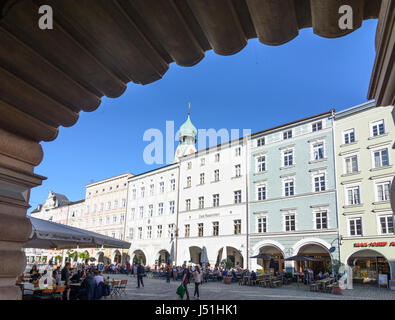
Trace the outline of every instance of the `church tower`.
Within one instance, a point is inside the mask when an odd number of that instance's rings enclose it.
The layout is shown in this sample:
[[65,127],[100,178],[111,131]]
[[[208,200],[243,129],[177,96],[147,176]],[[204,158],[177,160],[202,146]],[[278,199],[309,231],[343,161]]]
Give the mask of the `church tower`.
[[181,126],[179,130],[179,144],[176,150],[174,162],[179,162],[181,157],[194,153],[197,151],[195,146],[196,142],[197,130],[195,126],[192,123],[190,119],[190,103],[189,105],[188,118]]

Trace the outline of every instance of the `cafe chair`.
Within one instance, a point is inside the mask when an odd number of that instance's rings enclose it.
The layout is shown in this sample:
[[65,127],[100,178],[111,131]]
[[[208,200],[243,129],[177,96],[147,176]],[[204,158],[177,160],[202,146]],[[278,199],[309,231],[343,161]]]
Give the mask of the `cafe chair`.
[[129,280],[121,280],[120,285],[118,287],[119,295],[124,294],[126,295],[126,289],[128,281]]

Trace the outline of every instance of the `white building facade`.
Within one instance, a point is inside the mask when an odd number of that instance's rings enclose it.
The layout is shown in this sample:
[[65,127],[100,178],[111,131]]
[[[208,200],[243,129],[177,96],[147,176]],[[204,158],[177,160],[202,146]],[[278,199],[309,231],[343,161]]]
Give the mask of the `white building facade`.
[[180,202],[178,222],[177,255],[177,264],[199,264],[202,260],[202,252],[206,251],[208,262],[212,266],[218,265],[225,259],[230,259],[235,267],[244,267],[247,260],[246,252],[247,244],[246,202],[247,198],[246,185],[247,174],[246,159],[246,139],[240,139],[203,150],[182,158],[180,162]]

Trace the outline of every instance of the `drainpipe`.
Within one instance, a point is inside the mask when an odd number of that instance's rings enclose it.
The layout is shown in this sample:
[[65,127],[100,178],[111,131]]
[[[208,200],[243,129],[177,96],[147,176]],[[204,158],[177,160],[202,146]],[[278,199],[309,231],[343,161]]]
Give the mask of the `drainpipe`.
[[180,175],[181,159],[179,159],[178,168],[177,190],[177,201],[176,220],[176,229],[175,236],[174,260],[174,265],[177,266],[177,259],[178,237],[179,229],[178,225],[179,209],[179,202],[180,184]]
[[245,139],[246,149],[245,155],[246,161],[246,256],[247,264],[246,266],[248,270],[249,268],[249,220],[249,196],[248,192],[249,188],[248,187],[249,163],[249,159],[248,154],[249,156],[249,152],[248,135]]
[[[129,178],[127,178],[126,196],[125,202],[126,200],[125,206],[126,210],[125,208],[124,226],[124,229],[123,236],[125,242],[126,234],[127,216],[128,208],[128,204],[129,186]],[[128,250],[128,253],[130,253],[130,248],[126,250]],[[129,261],[131,256],[132,255],[129,255]],[[122,258],[121,259],[122,261]]]
[[338,246],[338,260],[341,261],[340,258],[340,236],[339,219],[338,215],[339,215],[338,201],[337,182],[337,178],[336,174],[337,170],[336,171],[337,166],[336,159],[336,150],[335,145],[336,147],[335,138],[335,133],[334,135],[335,129],[335,109],[331,109],[332,133],[332,139],[333,159],[334,171],[333,169],[334,174],[335,194],[336,215],[337,234]]

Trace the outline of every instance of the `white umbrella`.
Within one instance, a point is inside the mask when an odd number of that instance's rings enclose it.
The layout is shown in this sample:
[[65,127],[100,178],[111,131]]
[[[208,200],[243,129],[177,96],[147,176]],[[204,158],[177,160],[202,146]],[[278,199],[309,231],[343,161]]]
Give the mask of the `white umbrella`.
[[49,221],[31,217],[27,217],[30,219],[32,226],[32,231],[28,241],[24,244],[24,248],[58,249],[69,249],[78,247],[85,248],[99,248],[103,247],[112,248],[121,248],[128,249],[131,244],[127,242],[119,240],[113,238],[89,231]]

